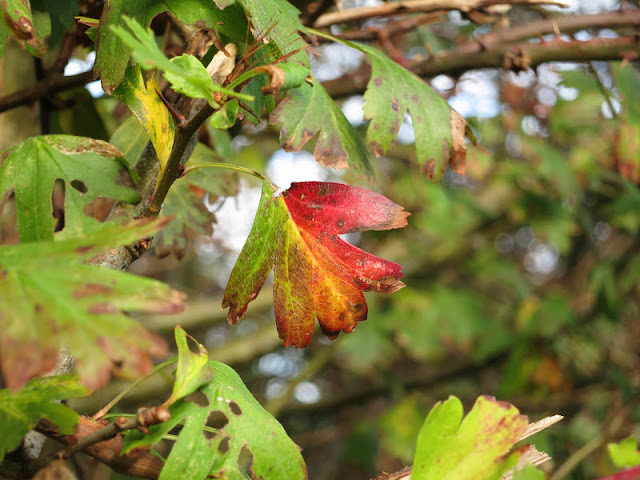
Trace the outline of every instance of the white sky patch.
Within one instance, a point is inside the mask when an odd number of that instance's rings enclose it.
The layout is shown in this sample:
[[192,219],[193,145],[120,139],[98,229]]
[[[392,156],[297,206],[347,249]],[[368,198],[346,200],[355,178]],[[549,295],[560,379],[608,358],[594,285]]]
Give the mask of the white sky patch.
[[292,182],[313,181],[326,181],[330,175],[330,172],[315,161],[312,154],[304,151],[298,152],[287,152],[282,149],[278,149],[272,156],[267,165],[266,174],[268,178],[282,189],[288,189]]
[[[96,53],[93,51],[87,54],[84,60],[76,58],[71,58],[63,71],[65,76],[70,76],[89,71],[92,69],[95,62]],[[95,81],[85,85],[94,99],[100,97],[105,93],[102,89],[100,81]]]
[[362,95],[358,95],[348,98],[342,105],[342,110],[350,124],[356,127],[364,123],[363,113],[364,101]]
[[338,43],[323,45],[314,49],[319,55],[310,55],[312,73],[315,78],[322,82],[338,78],[358,68],[364,57],[363,53],[355,49]]

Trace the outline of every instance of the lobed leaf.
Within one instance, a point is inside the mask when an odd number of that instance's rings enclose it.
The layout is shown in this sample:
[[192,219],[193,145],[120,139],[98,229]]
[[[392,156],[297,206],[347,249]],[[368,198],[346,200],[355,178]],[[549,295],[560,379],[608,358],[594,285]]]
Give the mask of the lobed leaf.
[[463,409],[460,400],[453,396],[444,402],[440,402],[431,410],[419,434],[411,478],[413,480],[480,480],[499,479],[503,473],[514,465],[520,452],[508,453],[519,440],[527,428],[527,417],[520,414],[515,407],[504,402],[497,402],[494,398],[484,396],[478,398],[469,414],[463,419]]
[[308,141],[317,136],[314,155],[317,162],[324,166],[338,169],[348,168],[357,174],[371,176],[372,170],[365,145],[354,128],[349,122],[337,104],[333,101],[324,88],[317,80],[313,78],[313,85],[304,82],[300,87],[290,90],[270,116],[270,122],[280,127],[280,141],[286,151],[299,151]]
[[150,357],[166,355],[166,346],[163,340],[149,332],[123,312],[142,311],[161,313],[177,313],[183,309],[183,295],[160,282],[114,270],[104,269],[81,263],[108,249],[130,243],[147,236],[166,225],[166,219],[154,222],[136,223],[113,227],[88,235],[55,242],[35,242],[0,248],[0,322],[3,326],[0,336],[0,368],[8,387],[16,389],[35,376],[44,374],[55,367],[60,349],[64,346],[75,354],[77,371],[83,384],[93,389],[104,385],[112,373],[125,376],[144,375],[153,367]]
[[610,457],[614,464],[619,468],[626,468],[640,465],[640,451],[638,448],[638,444],[637,440],[634,436],[630,436],[617,443],[610,443],[606,446]]
[[369,254],[343,241],[338,234],[371,229],[383,230],[405,226],[407,213],[400,207],[384,197],[366,189],[333,183],[317,182],[295,183],[279,197],[274,197],[274,189],[265,182],[257,215],[251,232],[230,277],[223,301],[223,308],[230,307],[227,318],[231,324],[237,323],[247,310],[248,303],[256,298],[274,264],[274,307],[278,331],[286,346],[304,347],[309,343],[317,317],[323,332],[333,340],[342,331],[350,333],[358,322],[367,319],[367,307],[363,292],[393,293],[404,286],[399,280],[403,275],[400,266]]
[[0,389],[0,423],[3,427],[3,434],[0,438],[0,462],[2,462],[5,454],[17,448],[21,443],[25,435],[34,428],[41,419],[46,419],[55,425],[62,434],[72,434],[75,426],[78,422],[78,415],[74,410],[59,402],[63,400],[84,396],[88,393],[85,387],[79,384],[76,377],[71,375],[55,376],[33,379],[16,392],[9,389]]
[[139,201],[139,195],[131,188],[120,184],[127,163],[118,149],[103,141],[66,135],[51,135],[30,138],[10,151],[0,171],[0,206],[12,191],[16,199],[19,235],[22,242],[53,239],[56,220],[53,215],[53,201],[52,196],[56,180],[60,179],[65,182],[64,203],[64,227],[56,238],[68,238],[104,228],[104,224],[84,214],[84,209],[92,200],[102,197],[108,197],[132,203]]
[[[213,379],[198,390],[207,398],[202,402],[196,403],[184,398],[169,407],[172,416],[168,422],[150,427],[151,435],[134,432],[126,435],[123,454],[135,448],[155,444],[179,423],[184,424],[161,472],[160,480],[179,478],[188,470],[190,479],[196,480],[205,479],[209,476],[233,479],[246,478],[239,462],[241,451],[246,448],[252,454],[253,460],[251,467],[255,477],[266,480],[297,479],[306,479],[306,468],[299,449],[287,435],[280,423],[263,408],[251,394],[235,371],[230,366],[210,360],[209,364],[213,372]],[[216,414],[223,416],[227,423],[214,434],[206,422]]]

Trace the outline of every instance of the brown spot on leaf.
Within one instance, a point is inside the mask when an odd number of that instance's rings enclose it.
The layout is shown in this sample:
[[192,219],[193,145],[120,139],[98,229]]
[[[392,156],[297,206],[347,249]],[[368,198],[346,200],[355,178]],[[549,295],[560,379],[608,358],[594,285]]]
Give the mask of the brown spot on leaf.
[[384,150],[382,146],[377,142],[371,142],[371,146],[376,157],[380,157],[380,156],[384,155]]
[[396,112],[398,112],[400,107],[399,104],[395,98],[392,101],[391,108]]
[[36,314],[41,313],[43,308],[41,304],[37,303],[33,305],[33,307]]
[[118,310],[112,303],[106,302],[101,302],[93,305],[88,308],[88,312],[91,314],[113,314],[118,312]]
[[84,284],[79,288],[73,291],[73,298],[81,298],[89,296],[97,295],[102,294],[107,294],[111,292],[112,288],[104,285],[91,283],[86,283],[88,284]]
[[452,136],[451,155],[449,163],[451,169],[461,175],[465,173],[466,165],[465,161],[466,157],[465,132],[466,122],[464,118],[456,112],[452,110],[450,119]]
[[376,77],[374,80],[374,84],[376,87],[380,87],[382,85],[383,81],[382,77]]
[[341,228],[342,227],[343,227],[345,223],[343,219],[339,219],[336,223],[337,227]]

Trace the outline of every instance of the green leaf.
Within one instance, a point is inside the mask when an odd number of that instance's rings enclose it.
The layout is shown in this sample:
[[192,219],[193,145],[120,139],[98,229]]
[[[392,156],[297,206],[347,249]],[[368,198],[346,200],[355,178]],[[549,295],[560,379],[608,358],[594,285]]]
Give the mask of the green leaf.
[[[208,361],[208,354],[206,349],[200,344],[196,342],[198,352],[194,353],[190,350],[186,332],[179,325],[175,327],[175,337],[178,350],[178,359],[176,377],[171,396],[163,405],[168,406],[173,404],[178,400],[192,393],[200,387],[210,382],[213,378],[214,374]],[[189,336],[194,342],[196,340]]]
[[306,29],[299,20],[299,10],[286,0],[271,0],[267,2],[260,0],[240,0],[250,21],[250,25],[254,38],[263,38],[267,41],[273,42],[278,48],[282,56],[289,55],[288,59],[307,67],[310,66],[308,55],[306,51],[307,44],[297,32],[299,31],[306,32]]
[[225,130],[231,128],[235,123],[238,113],[239,107],[238,100],[234,98],[226,103],[212,115],[210,121],[212,126],[218,129]]
[[633,66],[626,61],[624,67],[621,62],[612,62],[611,64],[616,86],[620,93],[623,107],[623,113],[629,118],[630,122],[636,124],[640,123],[640,79],[637,72]]
[[72,31],[74,23],[74,18],[79,12],[79,4],[78,0],[57,0],[53,2],[46,0],[31,0],[31,4],[37,36],[40,38],[50,37],[47,39],[50,48],[58,48],[65,32]]
[[130,116],[114,132],[108,142],[113,145],[122,152],[130,166],[136,165],[141,155],[149,141],[149,136],[135,116]]
[[102,229],[104,224],[83,213],[84,208],[93,200],[102,197],[108,197],[132,203],[139,201],[139,196],[132,188],[119,184],[124,166],[128,166],[124,160],[121,152],[111,145],[103,141],[65,135],[52,135],[29,138],[10,152],[0,171],[0,199],[13,189],[17,203],[19,236],[22,242],[53,239],[56,220],[53,216],[52,194],[56,180],[60,179],[65,182],[64,211],[64,229],[55,238],[65,238]]
[[0,0],[0,15],[2,22],[7,26],[8,30],[17,41],[26,45],[32,48],[34,53],[40,56],[47,52],[47,46],[44,41],[44,37],[40,36],[40,30],[36,28],[29,1],[19,0]]
[[9,35],[9,31],[8,27],[4,21],[0,18],[0,58],[2,58],[8,39]]
[[324,166],[338,169],[348,168],[357,174],[371,176],[372,172],[367,150],[359,135],[338,106],[318,81],[313,78],[313,86],[305,82],[298,88],[290,90],[271,115],[270,122],[280,127],[280,140],[286,151],[299,151],[308,141],[317,136],[314,156],[317,162]]
[[104,9],[101,17],[96,44],[96,60],[94,71],[101,80],[104,91],[111,94],[124,78],[126,68],[133,48],[125,42],[120,36],[114,34],[112,30],[113,26],[121,28],[127,17],[133,18],[146,27],[150,25],[152,19],[165,9],[162,0],[140,0],[132,2],[128,0],[110,0]]
[[160,98],[155,80],[151,78],[145,82],[139,64],[127,68],[123,82],[114,90],[113,95],[127,105],[149,136],[156,152],[160,166],[158,177],[161,177],[172,149],[175,135],[175,127],[169,111]]
[[[165,199],[163,208],[160,213],[161,217],[173,217],[172,221],[157,237],[156,249],[160,256],[166,248],[172,248],[178,257],[183,256],[186,245],[187,229],[208,237],[212,232],[212,225],[216,218],[204,203],[206,195],[209,202],[213,202],[218,196],[228,196],[235,195],[237,182],[231,173],[215,169],[202,168],[192,171],[187,175],[175,181]],[[220,157],[203,144],[198,142],[189,160],[189,166],[219,161]]]
[[72,434],[75,426],[78,422],[78,414],[72,409],[58,401],[84,396],[88,393],[86,389],[78,383],[76,376],[68,375],[37,378],[25,384],[21,390],[14,392],[9,389],[0,389],[0,423],[3,429],[3,434],[0,438],[0,463],[6,453],[18,447],[27,433],[42,419],[46,419],[55,425],[62,434]]
[[171,83],[174,90],[193,98],[205,98],[212,106],[218,107],[212,92],[219,92],[235,96],[240,99],[247,99],[246,95],[239,94],[214,83],[206,69],[198,59],[192,55],[186,54],[175,57],[169,60],[156,44],[154,35],[151,30],[143,27],[133,19],[124,16],[123,20],[128,29],[118,26],[112,26],[113,32],[122,39],[122,41],[132,49],[142,68],[148,70],[157,68],[163,70],[167,79]]
[[[278,421],[265,410],[251,394],[235,371],[230,367],[219,362],[209,361],[214,373],[214,380],[198,390],[207,397],[204,406],[182,398],[170,407],[171,418],[168,422],[150,427],[151,435],[145,435],[139,432],[133,432],[126,436],[123,454],[136,447],[153,445],[181,421],[184,425],[160,475],[160,480],[180,478],[187,470],[192,480],[205,479],[208,475],[232,479],[243,479],[242,467],[237,463],[243,447],[249,450],[253,457],[252,470],[255,478],[286,480],[306,479],[306,468],[299,449],[288,436]],[[209,438],[204,430],[212,412],[221,412],[228,422]],[[228,443],[227,447],[219,448],[223,441]]]
[[224,5],[219,1],[215,2],[211,1],[203,2],[200,0],[165,0],[165,4],[172,13],[184,23],[196,26],[200,28],[203,26],[216,32],[219,38],[225,37],[230,39],[237,44],[243,44],[247,42],[248,34],[248,25],[242,7],[233,0],[228,1]]
[[125,376],[143,375],[149,372],[153,366],[149,357],[166,355],[166,346],[163,340],[149,332],[123,312],[142,311],[161,313],[177,313],[183,309],[183,295],[158,281],[82,263],[113,247],[130,244],[141,238],[147,237],[167,223],[167,219],[158,221],[114,226],[89,235],[53,242],[34,242],[0,248],[0,323],[3,327],[0,333],[0,366],[7,385],[15,389],[34,376],[43,374],[55,367],[59,350],[64,346],[73,352],[82,383],[93,389],[105,385],[112,371]]
[[546,476],[543,471],[540,470],[532,465],[526,465],[521,469],[516,469],[514,473],[513,480],[546,480]]
[[635,466],[640,464],[640,452],[638,449],[637,439],[633,436],[629,436],[618,443],[609,443],[607,447],[610,457],[614,464],[619,468],[626,468]]
[[499,479],[506,470],[512,467],[517,459],[517,452],[506,455],[520,438],[527,427],[527,418],[519,413],[515,407],[507,403],[495,401],[492,397],[478,397],[474,406],[464,420],[462,404],[456,397],[450,397],[447,401],[436,404],[429,414],[419,435],[411,480],[480,480]]

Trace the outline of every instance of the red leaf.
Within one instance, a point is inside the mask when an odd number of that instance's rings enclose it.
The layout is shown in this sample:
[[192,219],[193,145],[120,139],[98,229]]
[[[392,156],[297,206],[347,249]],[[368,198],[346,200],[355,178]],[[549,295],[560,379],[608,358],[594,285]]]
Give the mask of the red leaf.
[[280,197],[273,198],[273,191],[265,186],[253,229],[233,271],[223,299],[223,307],[230,307],[228,318],[230,323],[235,324],[245,313],[249,302],[254,299],[264,283],[273,264],[275,264],[274,293],[274,307],[278,331],[285,344],[300,348],[308,345],[312,335],[316,316],[324,333],[333,340],[342,331],[349,334],[358,322],[367,319],[367,307],[363,292],[392,293],[405,286],[399,280],[404,276],[399,265],[374,256],[343,241],[338,234],[374,229],[381,230],[404,227],[409,213],[383,196],[365,189],[336,183],[316,182],[293,183]]

